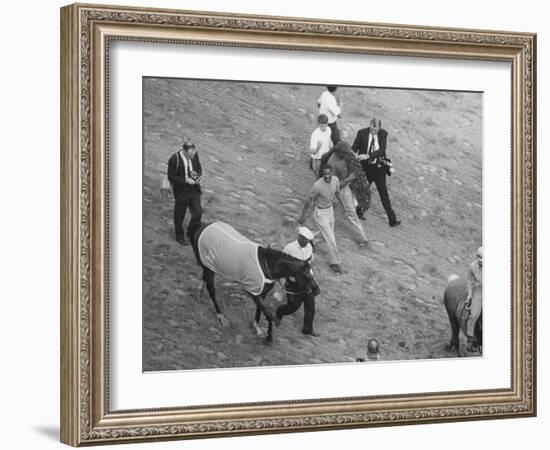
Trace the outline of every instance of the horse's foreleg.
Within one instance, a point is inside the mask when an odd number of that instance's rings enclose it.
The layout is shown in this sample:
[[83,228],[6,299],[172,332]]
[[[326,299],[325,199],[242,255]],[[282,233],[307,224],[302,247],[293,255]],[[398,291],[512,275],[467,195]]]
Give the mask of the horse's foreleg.
[[[261,296],[251,295],[256,305],[256,318],[255,322],[258,323],[260,317],[260,313],[262,311],[268,322],[268,334],[264,341],[269,344],[273,339],[272,334],[272,330],[273,316],[272,314],[263,303],[260,297]],[[254,327],[257,329],[259,327]]]
[[268,343],[272,342],[273,338],[273,322],[272,320],[268,320],[268,334],[266,338],[266,343]]
[[261,310],[260,306],[256,303],[256,307],[255,320],[256,323],[259,323],[261,315],[262,310]]
[[228,326],[229,324],[220,307],[217,301],[216,296],[214,281],[214,272],[204,266],[203,271],[203,279],[206,284],[207,289],[210,297],[213,303],[217,316],[218,320],[222,326]]
[[258,304],[256,304],[256,310],[255,317],[251,325],[254,329],[256,333],[256,335],[260,337],[264,337],[265,335],[264,331],[262,329],[259,324],[259,323],[261,316],[262,311]]

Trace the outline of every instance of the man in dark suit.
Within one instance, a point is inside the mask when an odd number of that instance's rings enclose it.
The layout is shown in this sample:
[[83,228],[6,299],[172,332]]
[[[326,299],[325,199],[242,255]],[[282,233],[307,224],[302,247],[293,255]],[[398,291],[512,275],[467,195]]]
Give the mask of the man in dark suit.
[[[380,162],[386,158],[386,149],[388,132],[382,128],[380,122],[373,118],[370,123],[370,127],[359,130],[352,146],[353,151],[357,154],[369,183],[375,182],[383,206],[386,212],[389,221],[389,225],[393,227],[398,225],[402,222],[396,219],[396,215],[391,205],[386,183],[386,176],[389,168],[384,164]],[[357,213],[359,217],[364,220],[364,211],[359,209]]]
[[184,234],[183,223],[187,209],[189,208],[191,215],[191,223],[201,221],[202,214],[201,197],[201,190],[200,185],[202,173],[202,169],[197,151],[194,143],[190,142],[185,142],[180,150],[171,157],[168,162],[168,169],[167,174],[173,190],[175,202],[174,209],[174,217],[175,235],[176,241],[182,245],[186,245]]

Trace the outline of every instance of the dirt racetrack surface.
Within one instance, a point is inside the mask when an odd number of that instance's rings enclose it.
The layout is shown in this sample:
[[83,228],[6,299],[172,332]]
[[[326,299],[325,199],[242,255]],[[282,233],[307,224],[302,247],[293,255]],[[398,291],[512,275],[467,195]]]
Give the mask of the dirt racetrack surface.
[[[308,166],[309,138],[316,125],[316,101],[325,86],[312,86],[145,78],[144,82],[143,275],[143,369],[147,371],[348,362],[365,356],[367,339],[376,338],[380,346],[379,360],[427,359],[456,357],[444,348],[450,337],[450,325],[441,300],[448,276],[453,272],[463,277],[482,239],[482,95],[471,93],[341,87],[338,92],[345,105],[339,125],[343,139],[351,144],[358,129],[367,127],[371,117],[378,117],[389,134],[387,152],[397,172],[387,179],[392,204],[402,225],[390,229],[375,186],[371,186],[372,205],[363,224],[370,245],[359,250],[339,204],[335,209],[335,234],[342,258],[343,275],[335,275],[328,267],[326,246],[322,240],[316,246],[314,267],[322,294],[316,298],[315,328],[320,337],[302,336],[303,310],[284,318],[280,326],[274,329],[274,343],[266,346],[250,326],[255,310],[253,302],[238,285],[216,276],[216,289],[231,326],[220,327],[207,292],[200,298],[201,273],[190,246],[183,247],[174,241],[172,197],[164,199],[160,192],[160,175],[166,171],[166,162],[187,138],[196,144],[203,168],[203,221],[225,220],[250,239],[279,249],[296,238],[296,220],[315,180]],[[272,310],[281,302],[279,294],[269,295],[265,302]],[[312,216],[305,225],[317,232]]]

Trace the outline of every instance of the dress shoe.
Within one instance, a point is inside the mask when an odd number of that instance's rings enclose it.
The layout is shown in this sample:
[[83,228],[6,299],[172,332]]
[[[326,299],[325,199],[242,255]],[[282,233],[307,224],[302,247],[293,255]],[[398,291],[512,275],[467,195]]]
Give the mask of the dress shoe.
[[342,273],[342,270],[339,264],[330,264],[329,266],[334,272],[339,274]]
[[302,330],[302,333],[305,335],[315,337],[319,337],[320,335],[319,333],[313,330],[309,331],[306,331]]
[[401,224],[401,220],[397,220],[395,221],[391,223],[390,222],[390,227],[395,227]]
[[183,246],[187,246],[188,244],[183,237],[178,237],[180,238],[176,238],[176,241]]

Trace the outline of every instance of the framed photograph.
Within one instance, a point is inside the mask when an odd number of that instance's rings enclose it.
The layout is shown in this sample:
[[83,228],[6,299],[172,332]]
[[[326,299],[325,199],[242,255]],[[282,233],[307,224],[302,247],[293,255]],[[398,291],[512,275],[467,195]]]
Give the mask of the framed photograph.
[[61,315],[61,441],[74,446],[100,444],[531,416],[536,415],[536,210],[536,38],[534,34],[151,9],[76,4],[61,9],[61,206],[62,244]]

